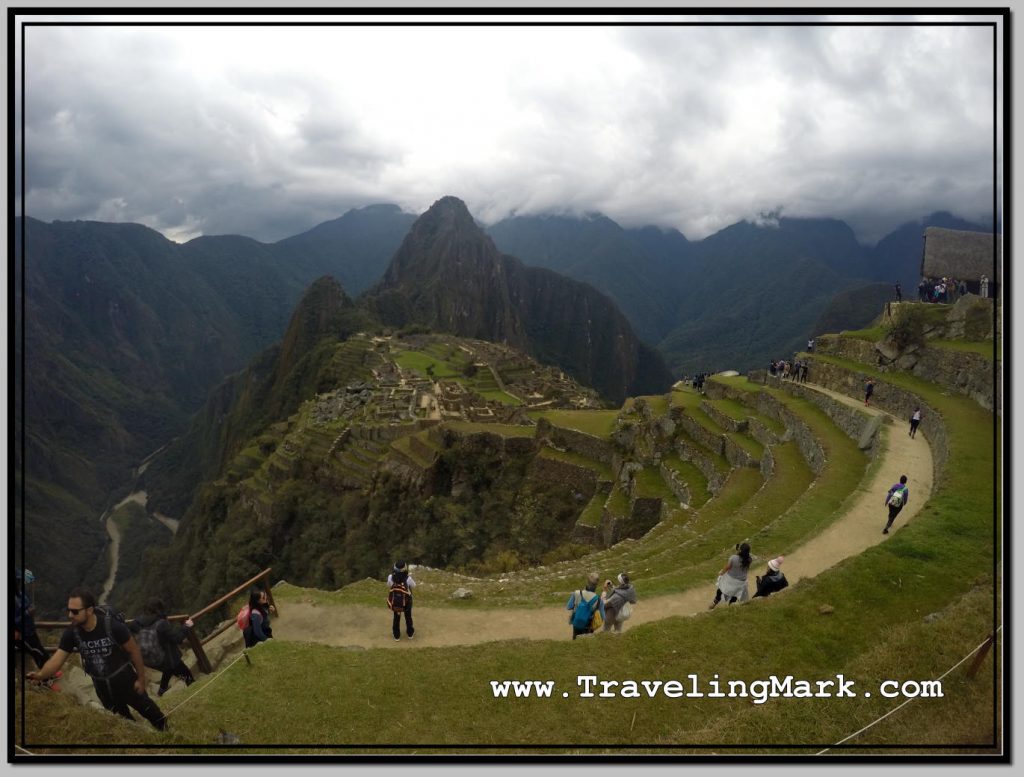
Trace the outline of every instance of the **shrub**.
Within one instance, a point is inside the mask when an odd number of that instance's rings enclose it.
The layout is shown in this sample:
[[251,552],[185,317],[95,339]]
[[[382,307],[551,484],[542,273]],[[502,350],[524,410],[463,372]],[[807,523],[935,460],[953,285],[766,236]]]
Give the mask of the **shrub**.
[[919,305],[905,305],[900,307],[889,323],[884,326],[887,338],[901,351],[911,346],[923,346],[925,342],[925,312]]

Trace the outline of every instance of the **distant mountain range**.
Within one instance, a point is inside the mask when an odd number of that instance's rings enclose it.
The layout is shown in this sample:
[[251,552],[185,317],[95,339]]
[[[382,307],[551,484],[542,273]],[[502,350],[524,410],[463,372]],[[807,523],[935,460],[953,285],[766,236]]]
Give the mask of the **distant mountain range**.
[[[135,466],[184,430],[213,387],[262,352],[266,370],[272,369],[279,341],[301,295],[315,279],[329,274],[351,298],[369,292],[346,316],[352,326],[379,318],[394,327],[412,323],[509,343],[563,369],[616,401],[629,393],[661,391],[670,379],[661,358],[676,372],[751,367],[801,346],[836,296],[876,281],[901,281],[908,292],[916,286],[925,226],[982,229],[942,212],[900,228],[870,249],[858,244],[846,224],[832,220],[781,219],[775,227],[740,223],[695,243],[673,229],[623,229],[608,218],[521,217],[494,224],[485,235],[458,200],[446,198],[420,219],[390,204],[362,208],[273,245],[238,236],[202,237],[179,246],[140,224],[15,221],[15,256],[25,255],[25,322],[15,327],[16,379],[24,356],[26,395],[16,391],[16,422],[25,428],[25,455],[15,446],[16,478],[25,469],[25,504],[17,503],[17,518],[26,517],[26,553],[34,561],[40,597],[60,599],[73,584],[99,582],[106,570],[100,552],[106,539],[98,516],[127,493]],[[835,326],[858,327],[877,315],[876,292],[839,306]],[[254,387],[236,384],[205,410],[211,423]],[[261,389],[281,410],[290,400],[281,386]],[[194,475],[215,470],[219,462],[185,458]],[[15,261],[14,310],[21,311],[21,261]]]

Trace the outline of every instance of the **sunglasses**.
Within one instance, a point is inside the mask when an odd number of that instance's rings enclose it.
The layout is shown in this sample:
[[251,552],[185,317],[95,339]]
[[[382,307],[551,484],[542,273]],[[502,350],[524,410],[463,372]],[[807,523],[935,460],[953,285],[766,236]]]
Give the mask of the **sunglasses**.
[[75,616],[85,609],[89,609],[86,607],[82,608],[67,608],[67,613],[73,616]]

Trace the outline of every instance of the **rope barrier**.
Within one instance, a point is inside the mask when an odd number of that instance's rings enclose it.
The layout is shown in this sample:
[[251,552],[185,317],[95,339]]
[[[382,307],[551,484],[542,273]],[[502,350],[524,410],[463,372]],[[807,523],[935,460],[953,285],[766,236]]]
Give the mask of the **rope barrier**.
[[[854,733],[846,737],[833,745],[818,752],[814,755],[821,755],[834,748],[839,746],[869,729],[915,700],[914,698],[909,698],[904,702]],[[986,638],[984,641],[971,651],[962,659],[937,679],[937,681],[941,681],[952,672],[964,663],[987,644],[990,638]],[[996,630],[997,634],[1002,628],[1001,624]]]
[[244,649],[231,663],[211,678],[198,690],[186,699],[181,702],[169,711],[164,713],[164,718],[168,717],[179,709],[185,704],[192,700],[212,684],[217,679],[232,667],[236,663],[244,657],[248,663],[251,663]]

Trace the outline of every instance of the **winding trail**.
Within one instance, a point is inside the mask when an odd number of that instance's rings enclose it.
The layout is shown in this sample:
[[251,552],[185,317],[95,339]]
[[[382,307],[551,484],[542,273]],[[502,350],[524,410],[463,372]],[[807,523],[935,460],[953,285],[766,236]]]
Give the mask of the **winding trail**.
[[[567,640],[570,635],[567,611],[550,605],[534,609],[500,608],[473,610],[428,606],[414,608],[415,640],[394,641],[390,633],[390,618],[384,607],[385,585],[381,584],[381,606],[352,605],[343,607],[319,606],[303,602],[288,603],[281,619],[274,622],[274,637],[294,641],[366,648],[408,648],[466,645],[498,640]],[[931,450],[925,437],[909,438],[906,422],[874,408],[865,408],[860,401],[812,384],[802,384],[874,415],[885,415],[894,422],[883,424],[879,432],[887,446],[875,475],[852,492],[848,511],[820,534],[786,554],[784,570],[791,584],[817,575],[849,557],[855,556],[893,535],[917,515],[930,496],[933,488],[933,463]],[[679,615],[692,616],[706,611],[716,589],[713,581],[684,592],[644,599],[642,578],[637,582],[640,601],[626,627]],[[883,501],[887,489],[906,473],[911,496],[888,536],[881,533],[888,515]],[[753,575],[761,572],[752,569],[749,584],[753,590]]]

